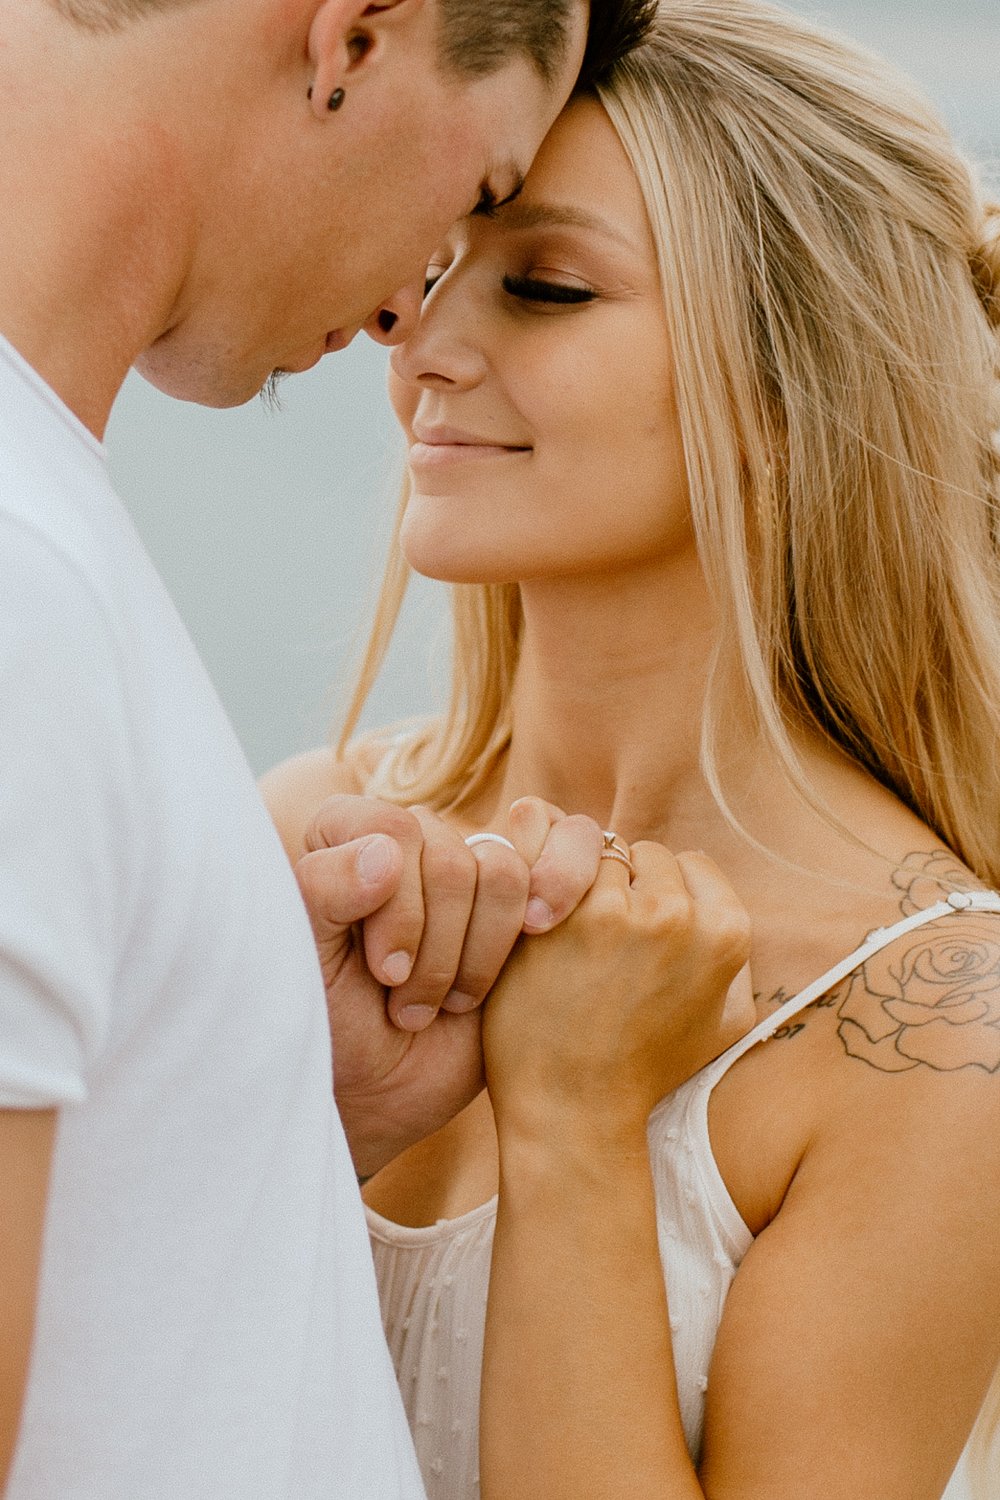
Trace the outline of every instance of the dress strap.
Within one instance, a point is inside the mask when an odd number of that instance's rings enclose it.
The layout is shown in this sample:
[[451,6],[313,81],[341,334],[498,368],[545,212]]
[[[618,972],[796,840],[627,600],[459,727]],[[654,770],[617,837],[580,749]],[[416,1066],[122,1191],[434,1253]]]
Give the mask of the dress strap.
[[1000,912],[1000,894],[993,891],[955,891],[941,901],[891,925],[871,931],[861,946],[786,1002],[773,1014],[761,1022],[719,1057],[706,1071],[713,1086],[735,1061],[757,1043],[768,1039],[787,1022],[877,953],[902,936],[936,920],[968,911]]

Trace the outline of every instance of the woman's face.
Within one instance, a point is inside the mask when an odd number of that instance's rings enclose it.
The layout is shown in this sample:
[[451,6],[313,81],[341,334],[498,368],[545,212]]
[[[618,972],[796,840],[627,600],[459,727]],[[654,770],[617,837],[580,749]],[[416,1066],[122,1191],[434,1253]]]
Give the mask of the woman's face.
[[659,282],[655,249],[638,184],[616,134],[600,104],[584,98],[568,106],[543,145],[518,200],[488,216],[474,216],[456,227],[429,268],[427,292],[419,327],[392,355],[391,398],[408,438],[412,491],[401,532],[404,552],[417,571],[450,581],[493,582],[611,574],[665,560],[679,548],[691,548],[688,491],[674,391],[673,362]]

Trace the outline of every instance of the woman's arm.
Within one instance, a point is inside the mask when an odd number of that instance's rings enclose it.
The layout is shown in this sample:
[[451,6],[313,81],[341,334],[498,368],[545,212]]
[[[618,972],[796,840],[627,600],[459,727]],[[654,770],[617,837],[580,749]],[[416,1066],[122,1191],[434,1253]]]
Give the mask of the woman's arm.
[[[585,904],[555,950],[550,937],[528,944],[489,1002],[484,1040],[500,1138],[501,1190],[487,1326],[482,1411],[483,1500],[856,1500],[939,1500],[1000,1353],[1000,1289],[995,1272],[1000,1195],[1000,1076],[975,1066],[949,1070],[924,1064],[891,1074],[845,1053],[832,1008],[817,1012],[817,1046],[829,1048],[814,1130],[779,1211],[745,1258],[727,1302],[710,1371],[703,1460],[698,1476],[687,1454],[680,1422],[646,1141],[634,1104],[650,1102],[649,1080],[670,1061],[635,1042],[644,934],[635,912],[621,905],[615,948],[610,913]],[[657,1024],[669,1034],[699,988],[688,959]],[[604,930],[604,950],[585,928]],[[644,888],[642,859],[633,891]]]
[[660,1264],[646,1128],[654,1104],[745,1033],[755,1018],[749,993],[732,985],[749,952],[748,920],[732,892],[704,856],[672,856],[654,844],[633,845],[634,882],[617,862],[608,861],[578,915],[550,937],[528,941],[512,960],[487,1003],[484,1031],[487,1077],[496,1118],[500,1153],[500,1191],[487,1318],[481,1415],[481,1479],[483,1500],[696,1500],[702,1493],[686,1450],[675,1387],[668,1307]]

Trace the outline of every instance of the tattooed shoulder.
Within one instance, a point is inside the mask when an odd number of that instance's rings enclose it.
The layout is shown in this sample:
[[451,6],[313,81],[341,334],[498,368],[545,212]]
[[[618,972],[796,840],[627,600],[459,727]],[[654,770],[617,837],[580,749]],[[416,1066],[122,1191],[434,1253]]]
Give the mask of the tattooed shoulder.
[[943,846],[930,851],[914,851],[904,857],[892,875],[892,884],[900,896],[900,910],[903,917],[908,917],[935,904],[955,892],[967,892],[985,889],[984,883],[950,850]]
[[972,1067],[991,1073],[1000,1072],[1000,915],[966,912],[919,929],[862,963],[826,1000],[837,1008],[839,1036],[848,1054],[886,1072],[901,1072],[922,1066],[944,1073]]
[[[921,1067],[946,1074],[969,1068],[992,1074],[1000,1074],[1000,914],[967,911],[932,922],[902,937],[860,964],[849,976],[774,1034],[781,1039],[799,1035],[810,1011],[836,1011],[838,1035],[847,1054],[883,1072],[898,1073]],[[954,891],[984,890],[983,884],[950,850],[944,848],[908,855],[892,876],[904,918],[939,902]]]

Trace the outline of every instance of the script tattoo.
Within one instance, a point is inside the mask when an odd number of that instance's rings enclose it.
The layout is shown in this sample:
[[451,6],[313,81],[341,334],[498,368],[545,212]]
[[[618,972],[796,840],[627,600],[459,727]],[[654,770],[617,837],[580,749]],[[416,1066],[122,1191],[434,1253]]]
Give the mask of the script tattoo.
[[[848,1054],[886,1072],[902,1072],[922,1065],[942,1073],[972,1067],[991,1073],[1000,1072],[1000,916],[969,911],[931,923],[864,962],[826,1001],[837,1004],[840,1037]],[[901,895],[901,910],[906,916],[932,905],[953,891],[982,889],[981,883],[946,849],[909,857],[892,878]]]

